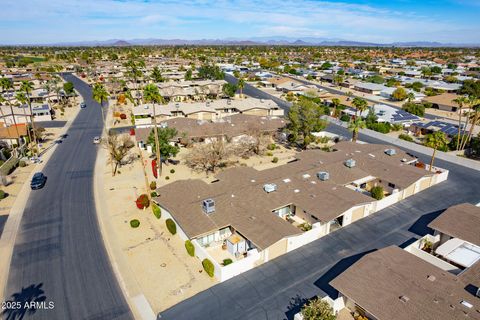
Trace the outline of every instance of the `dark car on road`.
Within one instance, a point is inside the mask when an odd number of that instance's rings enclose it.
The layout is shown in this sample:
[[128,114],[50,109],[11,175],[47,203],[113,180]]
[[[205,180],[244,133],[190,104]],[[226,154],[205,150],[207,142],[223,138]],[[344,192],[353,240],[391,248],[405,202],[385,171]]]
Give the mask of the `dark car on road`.
[[43,188],[46,182],[47,178],[42,172],[36,172],[32,178],[31,183],[31,189],[34,190]]

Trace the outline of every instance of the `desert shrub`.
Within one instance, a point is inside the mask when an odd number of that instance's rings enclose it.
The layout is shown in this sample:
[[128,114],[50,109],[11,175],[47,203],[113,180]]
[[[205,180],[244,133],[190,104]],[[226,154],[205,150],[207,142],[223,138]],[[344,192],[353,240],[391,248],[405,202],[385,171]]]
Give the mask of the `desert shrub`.
[[157,191],[152,191],[150,194],[151,198],[157,197],[159,195],[155,192]]
[[405,140],[406,141],[413,142],[414,140],[410,135],[406,134],[400,134],[399,137],[399,139]]
[[137,207],[140,209],[148,208],[150,203],[149,199],[147,194],[142,194],[137,198],[136,203]]
[[319,298],[315,298],[302,307],[301,312],[304,320],[334,320],[337,318],[334,314],[333,310],[327,302]]
[[384,195],[384,191],[382,187],[380,186],[374,186],[370,191],[373,198],[377,199],[375,200],[379,200],[383,199]]
[[367,128],[381,133],[389,133],[391,128],[391,127],[389,123],[370,123],[372,124],[367,124]]
[[154,203],[152,203],[152,211],[156,218],[159,219],[161,218],[161,208],[157,205]]
[[272,161],[270,162],[275,163],[277,163],[279,159],[277,158],[279,157],[273,157]]
[[167,219],[166,222],[166,226],[169,231],[172,235],[175,235],[176,233],[176,226],[175,222],[171,219]]
[[175,172],[174,168],[173,170],[172,168],[170,171],[171,174],[174,174]]
[[273,153],[269,151],[269,152],[266,153],[267,156],[273,156]]
[[267,148],[267,149],[272,151],[276,149],[277,147],[275,143],[272,143],[268,145]]
[[202,262],[202,265],[206,273],[211,277],[215,276],[214,275],[214,266],[212,262],[208,259],[204,259]]
[[403,126],[402,124],[398,123],[394,124],[391,125],[391,130],[394,131],[398,131],[402,130]]
[[5,176],[13,172],[17,166],[18,166],[19,162],[18,158],[11,158],[10,160],[3,164],[3,165],[0,171],[0,174],[5,175]]
[[171,177],[167,176],[166,175],[165,180],[169,180],[170,178]]
[[120,119],[124,120],[127,119],[127,115],[123,113],[121,114],[120,115]]
[[150,190],[155,190],[157,188],[156,181],[154,181],[150,182],[150,186],[149,184]]
[[28,164],[24,161],[22,159],[19,163],[19,166],[22,167],[26,167],[27,165]]
[[0,200],[5,198],[6,196],[5,192],[2,190],[0,190]]
[[223,260],[223,265],[225,266],[233,263],[232,259],[228,258]]
[[135,219],[131,220],[130,221],[130,225],[132,228],[136,228],[139,227],[140,223],[139,220]]
[[195,254],[195,248],[191,241],[190,240],[186,240],[185,243],[185,247],[188,254],[193,257]]

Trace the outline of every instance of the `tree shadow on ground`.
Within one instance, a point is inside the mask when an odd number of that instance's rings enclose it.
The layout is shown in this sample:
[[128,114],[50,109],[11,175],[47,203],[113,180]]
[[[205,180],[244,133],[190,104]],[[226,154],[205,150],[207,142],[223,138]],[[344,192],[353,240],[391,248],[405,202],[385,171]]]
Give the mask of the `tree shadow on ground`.
[[423,236],[427,234],[432,234],[433,230],[426,226],[446,210],[438,210],[433,212],[422,215],[419,219],[417,219],[414,223],[408,230],[409,231],[416,234],[420,236]]
[[5,306],[8,307],[1,314],[5,316],[5,320],[22,320],[27,315],[32,315],[36,312],[36,308],[29,308],[28,304],[32,302],[43,302],[47,299],[42,288],[43,282],[37,285],[33,284],[27,287],[23,287],[20,292],[15,293],[11,295],[11,299],[7,301]]
[[293,320],[296,313],[300,312],[301,308],[311,299],[303,297],[298,294],[295,297],[291,298],[291,299],[288,306],[287,305],[287,310],[285,314],[288,320]]

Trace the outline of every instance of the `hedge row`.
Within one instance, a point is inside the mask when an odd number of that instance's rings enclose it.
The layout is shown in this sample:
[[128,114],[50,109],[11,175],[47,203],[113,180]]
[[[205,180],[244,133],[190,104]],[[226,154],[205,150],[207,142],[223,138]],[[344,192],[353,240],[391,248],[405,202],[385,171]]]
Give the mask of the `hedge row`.
[[17,158],[11,158],[11,159],[4,163],[3,165],[0,169],[0,174],[5,176],[13,172],[16,167],[17,167],[19,163],[19,159]]

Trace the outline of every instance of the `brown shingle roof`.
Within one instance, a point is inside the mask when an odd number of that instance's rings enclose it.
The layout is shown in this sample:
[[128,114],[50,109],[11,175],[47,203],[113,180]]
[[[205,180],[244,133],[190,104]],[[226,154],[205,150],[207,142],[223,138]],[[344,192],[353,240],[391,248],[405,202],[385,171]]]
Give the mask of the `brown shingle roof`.
[[[458,277],[431,264],[414,255],[395,246],[391,246],[364,256],[330,283],[337,290],[363,308],[379,320],[410,320],[414,319],[433,320],[480,319],[480,299],[465,290],[466,283],[462,282]],[[462,305],[460,301],[466,301],[472,304],[472,309]]]
[[449,208],[438,217],[431,222],[428,226],[429,227],[451,236],[467,241],[480,247],[480,208],[468,203],[464,203],[462,204],[456,205]]
[[[408,186],[430,172],[404,164],[401,160],[405,156],[398,150],[396,156],[389,156],[384,153],[385,145],[362,145],[349,142],[336,144],[337,152],[324,152],[320,150],[309,150],[299,154],[298,160],[278,167],[260,171],[250,168],[241,167],[233,168],[217,174],[218,181],[210,184],[197,180],[178,181],[157,189],[159,196],[155,200],[172,214],[186,234],[191,238],[215,231],[225,226],[232,226],[259,248],[264,249],[282,238],[300,233],[299,229],[273,214],[273,210],[294,204],[298,214],[308,217],[316,217],[310,222],[320,221],[325,223],[339,216],[352,207],[372,202],[374,199],[348,188],[344,184],[370,175],[369,170],[374,168],[380,177],[397,185]],[[216,202],[216,212],[207,216],[201,209],[201,201],[210,197]],[[320,181],[316,176],[316,172],[330,170],[332,175],[330,181]],[[277,190],[267,194],[263,189],[265,183],[276,183]],[[358,161],[357,168],[347,168],[343,163],[351,157]],[[373,159],[369,154],[376,155]]]

